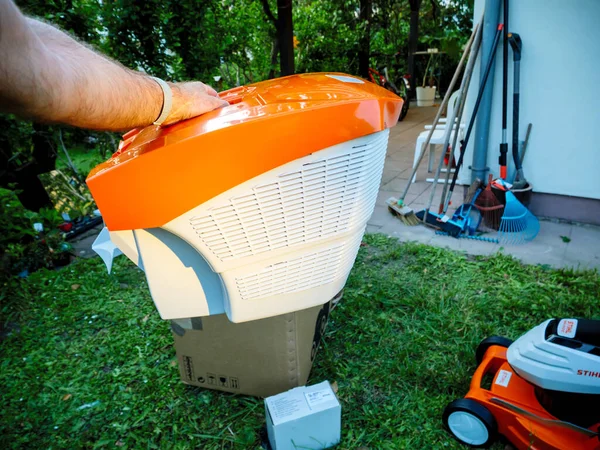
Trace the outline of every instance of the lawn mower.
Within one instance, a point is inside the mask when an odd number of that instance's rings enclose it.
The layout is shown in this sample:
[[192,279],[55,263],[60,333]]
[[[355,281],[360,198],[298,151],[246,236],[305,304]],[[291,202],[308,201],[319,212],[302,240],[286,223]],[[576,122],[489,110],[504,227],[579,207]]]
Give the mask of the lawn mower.
[[519,450],[525,449],[540,450],[599,450],[600,444],[600,320],[568,319],[550,319],[532,329],[514,342],[504,337],[494,336],[482,341],[476,351],[477,368],[470,384],[470,389],[465,398],[454,401],[447,406],[443,414],[444,427],[462,444],[478,448],[487,448],[498,438],[503,437]]

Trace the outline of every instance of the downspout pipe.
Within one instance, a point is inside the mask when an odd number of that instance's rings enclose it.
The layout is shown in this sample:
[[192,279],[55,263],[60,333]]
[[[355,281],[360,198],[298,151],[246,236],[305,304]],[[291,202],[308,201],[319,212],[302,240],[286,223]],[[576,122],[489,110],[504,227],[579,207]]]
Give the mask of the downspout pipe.
[[[477,177],[481,180],[487,179],[487,173],[490,169],[487,165],[487,156],[492,103],[495,69],[495,62],[494,62],[482,96],[481,103],[476,120],[475,138],[473,142],[473,158],[471,168],[471,179],[472,183]],[[484,62],[489,60],[492,49],[495,34],[498,28],[500,13],[501,0],[485,0],[485,11],[484,18],[480,61]],[[485,69],[485,64],[481,62],[479,81],[483,80]]]

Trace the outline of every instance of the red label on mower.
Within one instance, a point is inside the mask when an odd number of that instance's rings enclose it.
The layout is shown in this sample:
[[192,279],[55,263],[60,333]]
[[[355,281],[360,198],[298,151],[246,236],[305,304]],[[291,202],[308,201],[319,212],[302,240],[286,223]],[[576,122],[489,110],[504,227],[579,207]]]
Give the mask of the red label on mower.
[[575,336],[577,327],[577,319],[562,319],[559,323],[557,328],[558,335],[563,337],[572,338]]

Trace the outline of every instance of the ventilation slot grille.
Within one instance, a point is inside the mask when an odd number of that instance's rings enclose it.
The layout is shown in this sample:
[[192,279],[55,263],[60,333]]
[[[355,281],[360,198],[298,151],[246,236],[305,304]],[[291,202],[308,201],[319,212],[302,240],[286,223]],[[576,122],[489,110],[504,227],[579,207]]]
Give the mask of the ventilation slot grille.
[[256,186],[246,195],[233,198],[225,205],[212,208],[207,214],[190,219],[191,225],[207,248],[222,261],[247,257],[282,248],[321,240],[349,230],[366,222],[373,210],[380,181],[387,145],[387,134],[382,133],[367,144],[350,149],[346,154],[304,164],[301,170],[280,175],[275,182]]
[[362,232],[352,240],[331,247],[321,251],[304,255],[300,257],[272,265],[259,272],[235,279],[242,300],[249,300],[271,296],[296,292],[328,284],[342,277],[346,277],[354,262],[362,237]]

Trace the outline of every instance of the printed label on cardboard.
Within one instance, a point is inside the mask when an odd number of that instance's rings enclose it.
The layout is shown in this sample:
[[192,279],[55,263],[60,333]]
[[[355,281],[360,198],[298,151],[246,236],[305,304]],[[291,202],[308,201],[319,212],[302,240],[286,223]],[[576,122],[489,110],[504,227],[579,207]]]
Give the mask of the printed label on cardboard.
[[332,401],[334,397],[334,395],[331,389],[326,389],[322,390],[304,393],[308,404],[311,409],[315,406]]
[[507,387],[510,381],[512,374],[512,372],[504,370],[500,370],[496,378],[495,384],[500,386]]
[[207,373],[207,381],[209,385],[217,386],[217,378],[215,374],[213,373]]
[[220,374],[218,379],[220,387],[229,388],[229,378],[225,375]]
[[273,418],[282,419],[292,416],[305,409],[305,404],[302,398],[300,397],[281,396],[280,398],[275,398],[269,402],[269,409]]
[[186,376],[189,381],[194,381],[195,376],[194,375],[194,370],[192,358],[188,356],[183,356],[183,361],[184,371]]
[[578,322],[577,319],[562,319],[559,323],[557,329],[558,335],[563,337],[572,338],[575,336]]

